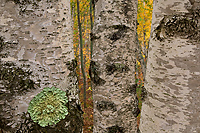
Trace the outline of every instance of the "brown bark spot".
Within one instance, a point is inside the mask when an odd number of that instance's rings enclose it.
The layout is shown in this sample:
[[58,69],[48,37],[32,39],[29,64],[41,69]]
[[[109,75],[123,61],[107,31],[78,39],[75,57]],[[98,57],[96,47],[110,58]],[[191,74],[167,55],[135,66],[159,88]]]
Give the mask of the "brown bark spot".
[[126,32],[127,32],[128,27],[124,25],[114,25],[109,28],[114,28],[114,30],[118,30],[117,31],[111,34],[110,34],[108,38],[114,42],[111,43],[113,43],[121,38],[123,38],[124,37]]
[[124,133],[124,128],[117,125],[113,126],[107,128],[108,132],[109,133]]
[[89,74],[92,81],[95,85],[102,85],[106,83],[106,81],[100,78],[99,75],[100,73],[99,66],[96,62],[92,61],[90,63]]
[[159,26],[155,29],[155,38],[160,41],[164,41],[166,38],[171,37],[177,37],[193,39],[197,39],[197,38],[199,35],[198,26],[198,22],[200,17],[199,12],[199,10],[197,10],[190,13],[184,14],[186,15],[182,15],[164,16],[164,17],[160,22]]
[[129,67],[124,64],[118,63],[114,63],[112,64],[107,64],[106,67],[106,71],[108,75],[110,75],[114,73],[116,71],[121,72],[119,73],[125,72],[130,70]]
[[73,59],[75,60],[69,61],[66,63],[67,67],[70,71],[74,71],[76,69],[77,65],[77,60]]
[[197,19],[193,18],[195,17],[185,16],[180,16],[176,15],[174,16],[166,22],[165,27],[164,25],[165,30],[165,34],[170,37],[175,36],[179,36],[187,38],[189,38],[193,36],[196,36],[197,34]]
[[132,84],[134,85],[130,85],[127,89],[128,93],[136,94],[136,90],[137,84]]
[[145,99],[147,96],[147,91],[143,85],[141,95],[141,100],[145,100]]
[[100,111],[109,110],[116,111],[116,109],[117,111],[116,106],[113,102],[109,101],[99,101],[101,102],[97,102],[97,109]]

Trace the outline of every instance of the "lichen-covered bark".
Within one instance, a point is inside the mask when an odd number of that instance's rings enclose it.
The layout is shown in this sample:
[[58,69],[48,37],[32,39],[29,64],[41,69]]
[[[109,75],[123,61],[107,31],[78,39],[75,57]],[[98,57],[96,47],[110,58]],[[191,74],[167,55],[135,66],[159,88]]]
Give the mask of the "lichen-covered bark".
[[94,41],[94,47],[93,56],[90,69],[90,77],[93,82],[94,86],[93,92],[94,106],[94,127],[93,132],[98,133],[109,133],[114,132],[127,133],[131,133],[136,132],[136,128],[137,106],[137,101],[135,93],[134,94],[136,88],[134,87],[135,81],[134,73],[135,71],[135,61],[136,39],[136,26],[137,0],[98,0],[95,4],[95,14],[94,27],[92,37]]
[[[2,0],[0,2],[0,72],[1,70],[0,79],[0,88],[1,102],[0,117],[1,129],[4,131],[16,132],[17,128],[19,132],[24,132],[36,127],[34,131],[41,132],[60,132],[58,131],[67,132],[81,132],[82,128],[81,111],[78,93],[77,80],[75,70],[76,66],[76,62],[74,58],[72,38],[72,29],[70,9],[70,0]],[[27,110],[30,100],[45,87],[51,87],[55,86],[67,92],[69,99],[68,105],[69,110],[69,114],[64,121],[63,121],[55,127],[41,128],[36,124],[29,125],[30,120],[28,115],[26,115]]]
[[200,32],[199,33],[200,25],[200,16],[199,12],[200,6],[200,0],[155,0],[152,21],[152,35],[151,35],[147,67],[146,80],[145,87],[148,93],[147,97],[143,103],[142,107],[140,129],[141,133],[183,133],[200,132],[200,118],[199,111],[200,101],[199,96],[200,82],[200,38],[199,40]]

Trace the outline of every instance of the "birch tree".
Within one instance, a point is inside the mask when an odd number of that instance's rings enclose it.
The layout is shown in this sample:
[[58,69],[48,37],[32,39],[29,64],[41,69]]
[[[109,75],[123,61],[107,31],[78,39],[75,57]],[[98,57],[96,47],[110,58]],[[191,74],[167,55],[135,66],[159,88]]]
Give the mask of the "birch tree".
[[[82,113],[79,101],[76,72],[75,74],[76,62],[74,56],[72,36],[72,29],[70,7],[70,0],[59,0],[55,1],[47,0],[43,1],[37,0],[0,0],[0,58],[1,56],[0,65],[0,79],[1,103],[0,116],[1,130],[4,132],[67,132],[69,133],[74,132],[82,132]],[[69,112],[65,119],[61,121],[56,125],[44,128],[40,127],[37,123],[33,123],[27,113],[27,110],[30,100],[36,95],[45,87],[51,87],[53,86],[59,88],[67,93],[68,99],[68,103],[67,105]]]
[[94,86],[93,92],[94,108],[94,127],[93,132],[97,133],[123,132],[127,133],[131,133],[136,132],[136,119],[138,110],[137,105],[137,101],[135,93],[135,79],[134,75],[135,69],[135,62],[136,40],[136,27],[137,5],[137,0],[128,0],[124,1],[118,0],[99,0],[95,2],[95,12],[94,27],[91,39],[94,41],[93,55],[92,60],[90,66],[90,77],[93,82]]
[[154,2],[152,22],[152,32],[150,40],[148,56],[146,78],[145,89],[146,87],[148,95],[142,105],[140,129],[142,133],[177,133],[181,132],[183,133],[200,132],[200,118],[199,111],[200,101],[199,96],[200,82],[200,43],[199,37],[200,33],[199,30],[200,26],[199,22],[200,18],[199,14],[200,2],[199,0],[155,0]]

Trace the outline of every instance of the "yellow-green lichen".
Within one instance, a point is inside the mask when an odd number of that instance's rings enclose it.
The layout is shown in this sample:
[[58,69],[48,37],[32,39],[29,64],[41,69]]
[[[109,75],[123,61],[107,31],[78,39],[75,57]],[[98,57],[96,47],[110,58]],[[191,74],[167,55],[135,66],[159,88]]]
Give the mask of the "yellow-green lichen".
[[44,88],[43,91],[36,95],[31,101],[28,108],[28,113],[30,114],[31,118],[34,122],[37,122],[40,126],[44,127],[50,125],[57,124],[60,120],[65,118],[68,113],[68,107],[67,109],[66,104],[68,101],[66,96],[66,92],[54,87],[50,88],[46,87],[48,88]]

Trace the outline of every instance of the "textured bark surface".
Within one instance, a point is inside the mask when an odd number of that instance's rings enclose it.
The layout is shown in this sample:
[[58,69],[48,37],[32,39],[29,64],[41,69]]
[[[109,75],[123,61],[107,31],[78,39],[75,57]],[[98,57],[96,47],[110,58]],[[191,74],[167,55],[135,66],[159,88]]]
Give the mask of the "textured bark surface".
[[[1,98],[0,107],[0,128],[5,132],[14,132],[17,130],[20,132],[27,132],[33,130],[33,132],[81,132],[82,130],[81,110],[79,101],[76,72],[75,74],[76,62],[74,58],[72,36],[72,29],[70,9],[70,0],[55,0],[51,1],[47,0],[0,0],[0,58],[1,56],[0,65],[0,100]],[[26,113],[30,100],[45,87],[50,87],[55,86],[67,92],[69,99],[68,105],[69,109],[69,115],[62,121],[53,127],[42,128],[37,124],[32,122]]]
[[200,7],[200,0],[155,0],[152,21],[152,33],[150,41],[149,53],[148,57],[146,79],[145,88],[147,89],[148,95],[142,105],[140,129],[142,133],[185,133],[200,132],[200,117],[199,113],[200,99],[199,95],[200,85],[200,41],[199,37],[200,21],[199,11]]
[[136,132],[136,120],[138,108],[137,107],[137,101],[135,93],[135,79],[134,75],[135,69],[135,61],[136,39],[136,26],[137,0],[98,0],[95,4],[95,16],[93,34],[92,39],[94,39],[93,61],[91,62],[90,75],[94,85],[93,95],[94,103],[94,127],[93,132],[97,133],[111,133],[115,132],[126,133],[131,133]]

